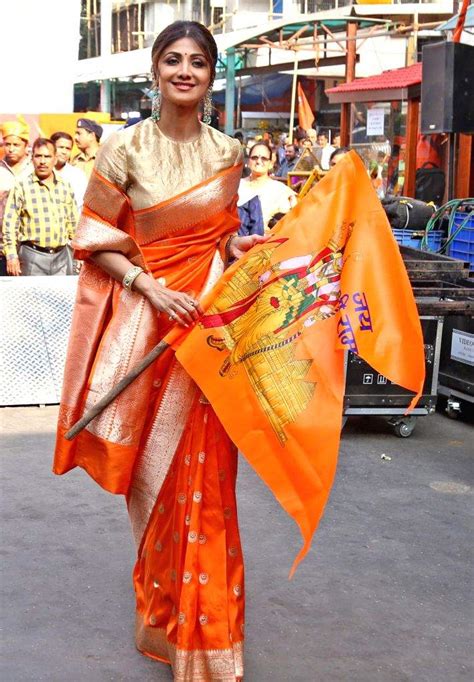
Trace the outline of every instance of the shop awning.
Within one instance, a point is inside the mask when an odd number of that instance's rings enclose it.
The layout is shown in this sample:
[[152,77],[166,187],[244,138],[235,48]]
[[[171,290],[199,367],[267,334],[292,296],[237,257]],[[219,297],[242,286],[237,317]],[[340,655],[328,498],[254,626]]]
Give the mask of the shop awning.
[[396,100],[407,99],[418,95],[422,78],[422,63],[418,62],[410,66],[386,71],[374,76],[354,80],[326,90],[330,103],[341,103],[350,102]]
[[[264,77],[258,76],[250,77],[241,84],[241,106],[262,104],[265,110],[266,106],[281,104],[282,108],[286,108],[286,95],[291,90],[292,80],[291,76],[284,74],[272,74]],[[213,101],[220,104],[225,104],[225,90],[213,93]]]

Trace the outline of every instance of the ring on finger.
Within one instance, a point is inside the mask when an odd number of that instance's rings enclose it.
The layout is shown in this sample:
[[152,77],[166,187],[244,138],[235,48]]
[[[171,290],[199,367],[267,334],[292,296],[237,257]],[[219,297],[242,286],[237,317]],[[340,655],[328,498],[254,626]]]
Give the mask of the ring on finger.
[[169,319],[170,321],[178,319],[177,318],[177,316],[173,313],[172,313],[169,315]]

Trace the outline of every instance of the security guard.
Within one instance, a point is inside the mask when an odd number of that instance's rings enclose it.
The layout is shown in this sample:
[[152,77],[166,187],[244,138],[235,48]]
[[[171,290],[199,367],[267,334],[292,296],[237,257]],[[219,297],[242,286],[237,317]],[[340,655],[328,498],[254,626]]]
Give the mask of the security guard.
[[100,145],[100,140],[104,129],[94,120],[85,118],[81,118],[77,120],[75,135],[75,142],[80,151],[72,160],[71,164],[81,169],[89,179],[94,166],[96,155]]

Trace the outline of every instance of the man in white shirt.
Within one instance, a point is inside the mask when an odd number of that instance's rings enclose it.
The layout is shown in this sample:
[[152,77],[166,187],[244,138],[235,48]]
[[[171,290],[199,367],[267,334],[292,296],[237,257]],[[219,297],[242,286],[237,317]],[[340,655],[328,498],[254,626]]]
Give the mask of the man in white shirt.
[[317,136],[317,143],[321,149],[321,168],[324,170],[329,170],[330,166],[330,158],[335,148],[329,144],[328,137],[325,132],[320,131]]
[[87,178],[83,172],[69,163],[71,156],[73,145],[73,138],[69,133],[63,132],[56,132],[50,138],[54,142],[56,150],[56,157],[57,159],[55,169],[63,179],[70,183],[73,191],[79,213],[82,208],[84,195],[87,185]]

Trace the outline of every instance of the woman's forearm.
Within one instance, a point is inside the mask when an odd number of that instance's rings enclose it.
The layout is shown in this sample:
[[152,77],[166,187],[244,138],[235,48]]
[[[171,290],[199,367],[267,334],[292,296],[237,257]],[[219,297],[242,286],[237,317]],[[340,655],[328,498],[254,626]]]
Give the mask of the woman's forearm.
[[[100,251],[95,253],[90,257],[97,265],[118,282],[122,282],[123,278],[129,269],[133,267],[133,263],[124,255],[118,252],[110,251]],[[145,273],[141,273],[134,281],[132,289],[146,296],[147,296],[153,284],[153,278],[149,275]]]
[[[198,301],[183,292],[178,292],[167,288],[157,280],[143,271],[133,282],[132,289],[146,297],[156,310],[167,315],[170,321],[175,321],[187,327],[198,319],[200,312]],[[93,254],[91,258],[97,265],[118,282],[122,282],[124,276],[134,265],[127,257],[120,253],[111,251],[101,251]]]

